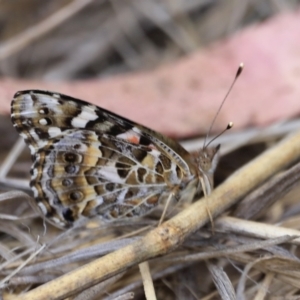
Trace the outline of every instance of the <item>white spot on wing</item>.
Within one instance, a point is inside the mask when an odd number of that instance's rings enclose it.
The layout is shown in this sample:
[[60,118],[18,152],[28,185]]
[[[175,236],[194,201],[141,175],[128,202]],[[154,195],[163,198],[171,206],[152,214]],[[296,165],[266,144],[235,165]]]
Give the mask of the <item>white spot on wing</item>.
[[61,129],[57,127],[51,127],[48,129],[48,133],[51,138],[55,137],[61,134]]
[[31,180],[37,179],[36,178],[38,174],[38,173],[37,169],[33,169],[33,173],[31,177]]
[[26,140],[27,139],[27,135],[26,134],[21,132],[20,135],[22,138]]
[[102,205],[104,202],[103,197],[101,196],[97,196],[95,200],[96,202],[96,206]]
[[45,147],[48,143],[46,140],[38,140],[37,143],[38,147],[41,148]]
[[39,124],[42,125],[47,125],[47,120],[43,118],[39,120]]
[[38,191],[33,185],[31,188],[35,198],[38,197]]
[[140,134],[141,134],[141,130],[136,127],[133,127],[132,130]]
[[41,140],[37,134],[36,135],[35,129],[30,129],[29,133],[37,144],[39,148],[41,148],[45,146],[46,144],[47,146],[47,141],[43,140]]
[[47,215],[48,212],[46,207],[42,202],[38,202],[38,205],[44,215]]
[[73,118],[72,123],[71,121],[72,126],[76,127],[77,128],[84,128],[89,121],[93,121],[97,119],[98,117],[95,111],[94,107],[85,106],[83,107],[81,112],[77,117]]
[[93,107],[85,106],[82,109],[82,111],[80,115],[79,116],[84,119],[90,120],[94,120],[98,118],[97,114],[95,113],[95,109]]
[[109,182],[120,183],[124,183],[125,181],[125,179],[121,179],[117,172],[117,170],[115,166],[104,166],[96,173],[98,174],[103,178]]
[[161,152],[157,150],[155,148],[151,149],[152,150],[148,153],[152,153],[150,154],[157,158],[159,158],[159,157],[161,153]]
[[32,156],[33,155],[36,153],[36,150],[34,146],[30,145],[28,145]]
[[78,117],[75,118],[74,117],[71,123],[72,126],[76,128],[85,128],[87,123],[90,121],[82,119],[81,119]]
[[62,226],[66,226],[65,225],[61,220],[56,217],[54,217],[50,219],[57,224],[58,224]]

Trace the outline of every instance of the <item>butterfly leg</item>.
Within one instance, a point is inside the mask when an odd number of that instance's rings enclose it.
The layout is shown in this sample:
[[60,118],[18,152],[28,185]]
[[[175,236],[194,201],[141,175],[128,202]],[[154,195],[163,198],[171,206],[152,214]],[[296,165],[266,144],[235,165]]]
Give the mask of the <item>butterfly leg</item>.
[[174,199],[178,200],[178,187],[176,187],[171,190],[164,207],[164,209],[162,213],[161,217],[159,221],[158,226],[160,226],[163,222],[167,212],[167,210],[172,200]]
[[[212,228],[212,234],[214,234],[214,223],[212,215],[206,203],[206,210],[209,217]],[[205,186],[205,182],[204,182],[203,178],[200,178],[201,183],[203,188],[203,190],[205,201],[207,201],[207,197],[210,193],[210,192],[206,190]]]
[[174,196],[174,193],[172,192],[171,191],[168,197],[163,211],[160,219],[158,225],[159,226],[163,223],[167,210],[168,207],[171,201]]
[[[213,218],[209,209],[207,205],[206,206],[206,210],[209,217],[212,228],[211,227],[212,232],[213,236],[215,231]],[[206,198],[205,201],[207,201]]]

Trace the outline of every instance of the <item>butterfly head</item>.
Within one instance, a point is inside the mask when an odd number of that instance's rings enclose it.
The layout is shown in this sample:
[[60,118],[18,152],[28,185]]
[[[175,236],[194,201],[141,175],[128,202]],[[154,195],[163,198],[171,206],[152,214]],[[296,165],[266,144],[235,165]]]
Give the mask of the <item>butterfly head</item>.
[[199,172],[199,175],[202,186],[203,191],[205,196],[210,194],[212,190],[213,186],[213,176],[219,160],[219,154],[220,144],[215,147],[211,148],[205,147],[199,151],[199,154],[196,160]]

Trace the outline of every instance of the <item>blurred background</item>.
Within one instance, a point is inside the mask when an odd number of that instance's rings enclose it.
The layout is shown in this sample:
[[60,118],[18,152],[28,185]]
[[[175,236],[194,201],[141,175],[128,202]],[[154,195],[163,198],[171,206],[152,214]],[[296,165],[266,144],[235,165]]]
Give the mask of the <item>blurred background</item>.
[[97,0],[93,1],[85,0],[62,1],[16,0],[12,1],[2,0],[0,4],[0,75],[18,78],[55,80],[80,79],[106,77],[124,73],[153,69],[165,64],[175,62],[180,58],[188,55],[218,40],[229,36],[247,26],[261,23],[275,15],[283,12],[294,10],[298,7],[300,1],[292,0],[246,0],[242,1],[232,0],[114,0]]

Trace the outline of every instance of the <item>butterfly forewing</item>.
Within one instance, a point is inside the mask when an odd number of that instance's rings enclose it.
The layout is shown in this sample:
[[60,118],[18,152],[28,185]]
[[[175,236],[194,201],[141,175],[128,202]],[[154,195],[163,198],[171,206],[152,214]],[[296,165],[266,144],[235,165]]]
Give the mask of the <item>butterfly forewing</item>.
[[12,123],[29,146],[33,159],[31,186],[38,205],[47,218],[62,226],[67,226],[82,218],[98,215],[107,220],[123,217],[141,216],[153,209],[172,190],[183,190],[192,183],[195,187],[193,194],[199,187],[199,176],[197,166],[189,153],[176,142],[152,130],[89,103],[60,94],[35,90],[17,92],[12,102]]

